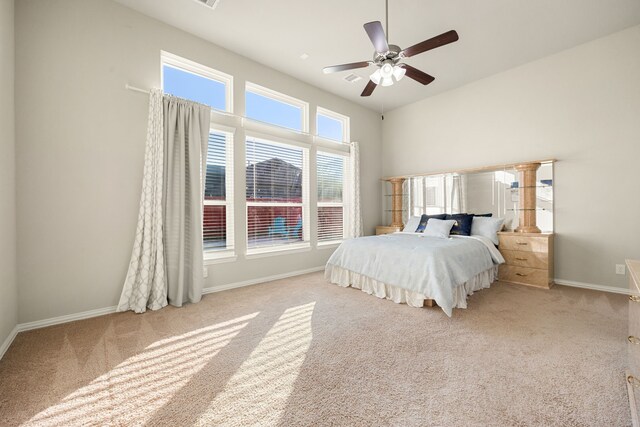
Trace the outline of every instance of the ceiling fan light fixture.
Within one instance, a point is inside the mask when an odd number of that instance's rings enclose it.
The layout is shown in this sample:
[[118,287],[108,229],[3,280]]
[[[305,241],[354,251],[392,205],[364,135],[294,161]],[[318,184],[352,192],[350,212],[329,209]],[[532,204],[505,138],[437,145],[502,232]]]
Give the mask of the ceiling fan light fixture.
[[375,72],[370,75],[370,80],[377,85],[381,83],[380,82],[382,78],[380,69],[378,67]]
[[394,70],[394,66],[389,62],[391,61],[385,61],[385,62],[380,68],[380,72],[382,77],[385,78],[390,78],[393,74]]
[[395,77],[396,81],[400,81],[404,76],[406,72],[406,69],[403,67],[396,65],[393,70],[393,76]]
[[383,77],[381,85],[384,86],[389,86],[393,85],[393,79],[390,77]]

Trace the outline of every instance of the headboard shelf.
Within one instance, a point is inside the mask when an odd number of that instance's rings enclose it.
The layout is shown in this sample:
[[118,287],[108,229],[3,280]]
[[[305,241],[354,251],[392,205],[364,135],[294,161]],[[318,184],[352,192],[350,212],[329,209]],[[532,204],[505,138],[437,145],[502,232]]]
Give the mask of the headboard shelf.
[[405,218],[423,214],[441,214],[472,213],[482,215],[488,214],[505,218],[505,225],[508,229],[522,233],[539,233],[543,231],[553,231],[553,198],[554,189],[553,172],[556,159],[550,159],[501,164],[472,168],[414,174],[381,178],[383,185],[384,204],[383,209],[385,220],[395,227],[402,227]]
[[557,159],[551,158],[551,159],[527,161],[493,165],[473,168],[461,169],[457,169],[420,173],[387,177],[380,178],[383,181],[390,181],[396,179],[404,179],[437,175],[456,173],[463,174],[485,172],[491,172],[502,169],[512,169],[519,165],[535,163],[546,164],[557,162]]

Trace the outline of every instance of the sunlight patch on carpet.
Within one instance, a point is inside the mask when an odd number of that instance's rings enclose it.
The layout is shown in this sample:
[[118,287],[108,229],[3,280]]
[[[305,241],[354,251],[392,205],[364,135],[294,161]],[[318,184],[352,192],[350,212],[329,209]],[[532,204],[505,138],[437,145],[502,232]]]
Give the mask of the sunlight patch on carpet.
[[312,339],[312,318],[315,302],[287,309],[225,386],[224,390],[219,393],[200,417],[196,425],[206,426],[217,425],[256,425],[262,426],[277,425],[281,415],[285,410]]
[[[91,425],[120,424],[143,424],[160,408],[170,401],[173,395],[183,387],[260,312],[258,312],[157,341],[147,347],[143,351],[119,364],[111,370],[70,394],[61,401],[37,414],[23,425],[42,427],[68,425],[82,425],[90,420]],[[105,345],[97,345],[96,349],[102,349]],[[135,414],[135,419],[128,419],[131,414]]]

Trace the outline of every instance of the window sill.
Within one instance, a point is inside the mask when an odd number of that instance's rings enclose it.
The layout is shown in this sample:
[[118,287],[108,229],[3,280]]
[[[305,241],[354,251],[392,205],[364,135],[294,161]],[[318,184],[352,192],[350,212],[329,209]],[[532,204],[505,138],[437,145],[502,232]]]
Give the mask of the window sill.
[[342,240],[333,240],[335,241],[318,242],[317,245],[318,249],[335,248],[336,248],[344,241]]
[[247,251],[246,258],[251,259],[273,256],[290,254],[294,253],[307,252],[311,250],[309,242],[306,242],[302,244],[288,245],[284,248],[280,247],[271,247],[252,249]]
[[204,253],[204,265],[208,265],[237,261],[237,256],[234,251],[211,251]]

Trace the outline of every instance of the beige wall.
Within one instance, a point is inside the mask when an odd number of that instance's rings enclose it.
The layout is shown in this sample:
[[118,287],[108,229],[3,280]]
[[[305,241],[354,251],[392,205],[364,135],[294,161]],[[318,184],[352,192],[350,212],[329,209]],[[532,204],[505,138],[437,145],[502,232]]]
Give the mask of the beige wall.
[[625,287],[625,277],[615,274],[614,264],[624,263],[624,258],[640,258],[640,200],[638,196],[640,149],[640,25],[393,111],[385,115],[383,125],[384,157],[383,169],[385,176],[479,166],[554,157],[559,159],[555,171],[556,278],[572,281],[614,287]]
[[17,306],[16,237],[15,165],[14,105],[14,0],[0,0],[0,93],[2,97],[0,104],[0,346],[13,329],[17,322]]
[[[312,111],[319,105],[351,117],[351,138],[361,142],[362,192],[365,230],[371,234],[380,219],[379,179],[381,175],[381,123],[377,114],[133,11],[110,0],[24,0],[17,3],[16,12],[17,58],[16,66],[18,169],[18,263],[20,294],[19,311],[20,323],[112,306],[117,303],[129,261],[135,228],[141,184],[148,100],[145,95],[123,89],[127,82],[145,88],[160,85],[160,50],[165,50],[234,75],[236,112],[242,113],[244,81],[248,80],[309,102]],[[210,266],[206,287],[216,286],[325,265],[331,250],[312,250],[308,252],[249,260]],[[238,158],[236,180],[239,196],[244,183],[243,158]],[[236,226],[237,240],[244,239],[244,228],[242,222]]]

